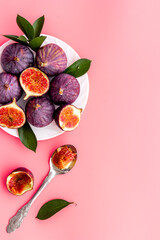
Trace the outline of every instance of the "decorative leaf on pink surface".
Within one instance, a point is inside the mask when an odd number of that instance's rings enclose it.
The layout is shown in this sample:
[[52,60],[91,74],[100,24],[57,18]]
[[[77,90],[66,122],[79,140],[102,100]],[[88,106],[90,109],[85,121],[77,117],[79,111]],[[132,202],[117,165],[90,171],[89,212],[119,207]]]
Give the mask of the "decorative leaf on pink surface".
[[49,218],[58,212],[62,209],[71,204],[73,204],[73,202],[69,202],[62,199],[56,199],[49,201],[42,206],[39,211],[36,217],[37,218],[41,220],[44,220]]

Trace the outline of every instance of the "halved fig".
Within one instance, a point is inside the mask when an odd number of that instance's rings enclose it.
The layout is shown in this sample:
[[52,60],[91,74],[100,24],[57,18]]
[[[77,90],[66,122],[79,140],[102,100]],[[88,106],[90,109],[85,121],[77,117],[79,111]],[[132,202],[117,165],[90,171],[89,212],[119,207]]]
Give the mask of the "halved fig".
[[16,102],[15,98],[14,98],[12,103],[4,105],[3,104],[0,108],[0,126],[4,127],[13,128],[19,128],[23,126],[26,120],[25,114],[23,110],[16,104]]
[[77,157],[77,152],[76,148],[72,145],[64,145],[58,148],[57,149],[54,153],[52,157],[52,161],[55,166],[59,169],[64,170],[62,169],[67,169],[73,167],[76,161]]
[[33,188],[34,183],[34,179],[33,175],[31,171],[25,168],[18,168],[13,171],[13,172],[8,175],[6,182],[7,188],[9,191],[10,192],[15,195],[21,195],[28,191],[32,190]]
[[49,80],[46,74],[39,70],[39,69],[32,67],[26,69],[21,73],[20,78],[20,83],[26,94],[26,95],[24,98],[24,100],[31,96],[41,96],[47,92],[49,88]]
[[58,74],[62,72],[66,69],[67,63],[67,57],[65,53],[61,47],[56,44],[51,43],[45,45],[38,50],[36,54],[36,60],[35,58],[36,64],[36,65],[39,69],[47,74],[47,75],[52,76],[56,74]]
[[72,105],[68,105],[61,106],[56,109],[54,117],[55,119],[56,124],[64,131],[71,131],[75,129],[79,124],[81,116],[82,110],[81,108],[78,108]]

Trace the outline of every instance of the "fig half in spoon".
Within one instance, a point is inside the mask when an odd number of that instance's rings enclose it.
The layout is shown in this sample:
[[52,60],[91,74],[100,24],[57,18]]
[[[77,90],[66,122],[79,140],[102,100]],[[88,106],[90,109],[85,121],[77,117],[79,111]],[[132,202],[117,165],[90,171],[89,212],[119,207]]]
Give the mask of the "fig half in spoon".
[[72,169],[76,162],[77,158],[77,152],[76,148],[72,145],[65,145],[61,146],[55,150],[51,158],[52,162],[56,168],[57,169],[63,172],[64,171],[68,171]]

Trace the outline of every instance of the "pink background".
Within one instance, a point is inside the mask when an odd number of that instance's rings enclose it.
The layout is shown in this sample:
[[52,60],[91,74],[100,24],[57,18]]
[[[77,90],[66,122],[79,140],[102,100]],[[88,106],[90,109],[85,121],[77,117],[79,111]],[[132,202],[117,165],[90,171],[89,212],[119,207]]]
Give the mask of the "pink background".
[[[46,19],[43,32],[61,39],[73,47],[81,57],[92,59],[92,65],[88,74],[90,82],[90,92],[88,102],[79,126],[75,131],[63,134],[58,137],[45,141],[39,141],[36,154],[24,147],[19,140],[0,130],[1,153],[0,170],[0,239],[7,240],[27,239],[84,240],[145,240],[160,240],[159,222],[160,217],[160,101],[160,0],[102,0],[98,1],[84,0],[79,1],[67,0],[52,1],[30,0],[26,1],[15,0],[11,1],[1,1],[0,14],[0,34],[22,34],[15,22],[17,13],[25,17],[32,22],[37,18],[44,14]],[[9,219],[34,193],[42,181],[49,169],[48,160],[51,153],[56,147],[67,143],[75,145],[78,151],[78,160],[74,169],[68,174],[56,177],[33,204],[21,227],[9,236],[5,230]],[[35,178],[34,190],[19,197],[9,193],[5,185],[6,178],[10,171],[20,166],[28,167],[33,173]],[[40,207],[46,202],[56,198],[60,198],[77,203],[77,206],[71,205],[64,209],[48,220],[42,221],[35,218]],[[0,45],[8,40],[1,36]]]

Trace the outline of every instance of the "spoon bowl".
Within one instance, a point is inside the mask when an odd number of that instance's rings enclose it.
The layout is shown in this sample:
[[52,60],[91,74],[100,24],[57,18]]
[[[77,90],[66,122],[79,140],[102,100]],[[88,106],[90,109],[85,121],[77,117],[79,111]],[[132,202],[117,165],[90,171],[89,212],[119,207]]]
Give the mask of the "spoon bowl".
[[53,153],[50,159],[50,169],[54,169],[54,172],[55,170],[57,174],[64,174],[70,171],[74,166],[77,160],[77,151],[75,147],[73,145],[69,144],[68,145],[64,145],[57,148]]

